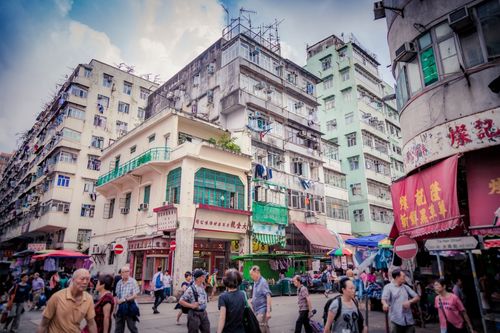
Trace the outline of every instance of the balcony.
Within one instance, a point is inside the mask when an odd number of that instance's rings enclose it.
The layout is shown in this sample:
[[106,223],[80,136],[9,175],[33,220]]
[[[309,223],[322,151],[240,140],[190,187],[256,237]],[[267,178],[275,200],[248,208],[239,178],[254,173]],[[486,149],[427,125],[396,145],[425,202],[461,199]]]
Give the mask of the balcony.
[[392,202],[391,195],[389,194],[384,194],[382,193],[377,195],[369,193],[368,194],[368,199],[369,203],[375,204],[375,205],[390,209],[392,209]]
[[[375,123],[374,121],[370,122],[371,121],[367,120],[360,119],[360,128],[369,132],[380,138],[386,139],[386,141],[388,137],[383,126],[382,127],[381,123]],[[377,126],[377,124],[380,124],[380,126]]]
[[252,207],[252,220],[255,222],[269,223],[273,224],[288,225],[288,207],[269,203],[261,202],[253,202]]
[[170,148],[166,147],[158,147],[156,148],[151,148],[135,158],[125,163],[103,175],[99,177],[97,182],[97,186],[101,186],[130,172],[142,166],[151,162],[158,161],[170,161]]
[[388,151],[382,151],[368,145],[364,144],[363,145],[363,152],[366,154],[368,154],[378,158],[389,163],[391,162],[391,159],[389,155]]
[[386,184],[391,184],[391,179],[389,175],[378,173],[370,169],[366,168],[365,169],[365,174],[367,178]]
[[359,85],[363,87],[370,92],[376,96],[380,98],[381,97],[381,90],[379,85],[374,83],[360,74],[356,72],[355,74],[356,82]]

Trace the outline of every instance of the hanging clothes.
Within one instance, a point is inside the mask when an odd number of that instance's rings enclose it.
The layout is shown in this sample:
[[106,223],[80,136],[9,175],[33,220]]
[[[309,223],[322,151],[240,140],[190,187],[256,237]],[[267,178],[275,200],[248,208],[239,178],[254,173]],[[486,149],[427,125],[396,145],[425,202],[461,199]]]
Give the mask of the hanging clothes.
[[44,263],[44,267],[43,269],[48,272],[54,271],[58,270],[57,269],[55,262],[55,259],[53,258],[47,258]]
[[268,168],[267,171],[268,175],[268,179],[271,179],[273,177],[272,173],[272,169],[270,168]]

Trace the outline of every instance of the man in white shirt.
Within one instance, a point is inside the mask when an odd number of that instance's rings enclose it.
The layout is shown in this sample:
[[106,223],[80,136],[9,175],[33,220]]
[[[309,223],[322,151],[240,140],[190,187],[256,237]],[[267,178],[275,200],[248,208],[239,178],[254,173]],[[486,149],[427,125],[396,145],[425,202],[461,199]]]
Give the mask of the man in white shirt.
[[152,313],[157,314],[161,313],[157,310],[158,307],[163,301],[165,299],[164,294],[164,286],[163,279],[164,277],[162,271],[162,267],[158,267],[157,273],[155,273],[152,279],[151,284],[153,286],[154,290],[155,300],[154,304],[152,308],[154,312]]
[[165,270],[165,272],[163,276],[164,292],[164,297],[167,298],[172,295],[171,294],[172,278],[169,274],[169,270]]

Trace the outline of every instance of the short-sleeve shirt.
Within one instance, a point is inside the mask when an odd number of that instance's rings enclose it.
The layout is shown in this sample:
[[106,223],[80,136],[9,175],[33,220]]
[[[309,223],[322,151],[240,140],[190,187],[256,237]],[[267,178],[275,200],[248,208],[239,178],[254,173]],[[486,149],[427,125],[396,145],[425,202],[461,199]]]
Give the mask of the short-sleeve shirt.
[[[331,333],[343,333],[344,329],[352,333],[359,333],[357,321],[359,317],[358,309],[353,301],[352,304],[347,304],[343,302],[341,308],[341,312],[336,321],[333,323]],[[330,306],[328,310],[336,315],[339,307],[339,302],[342,302],[341,296],[337,299],[332,301]]]
[[257,314],[262,314],[267,312],[267,295],[272,295],[268,285],[267,281],[261,276],[258,281],[255,282],[252,295],[252,305],[253,311]]
[[164,274],[163,277],[163,283],[165,287],[166,288],[170,288],[172,283],[172,277],[169,275]]
[[193,290],[193,288],[195,288],[198,295],[198,299],[199,307],[197,310],[205,310],[207,305],[207,295],[205,290],[203,286],[198,286],[194,284],[189,287],[188,287],[184,293],[181,297],[181,301],[182,300],[188,303],[195,303],[196,301]]
[[76,301],[71,294],[70,287],[57,292],[51,296],[43,313],[43,317],[47,318],[50,322],[48,328],[48,333],[58,333],[62,332],[69,333],[80,333],[81,330],[80,325],[84,318],[87,322],[95,318],[95,313],[93,300],[91,295],[84,291],[80,302]]
[[222,333],[246,333],[243,324],[243,317],[244,311],[246,304],[246,300],[245,296],[242,291],[236,290],[237,291],[225,292],[220,295],[218,302],[219,311],[221,307],[226,307],[226,319]]
[[[436,296],[435,301],[435,306],[438,310],[441,328],[446,328],[446,324],[446,319],[452,324],[458,328],[462,328],[464,323],[463,318],[461,314],[465,310],[463,305],[459,298],[454,294],[449,293],[447,297]],[[442,309],[439,300],[441,300]],[[443,312],[443,309],[446,315],[446,318]]]
[[129,298],[134,295],[140,294],[140,290],[136,280],[132,278],[129,277],[126,283],[123,279],[119,281],[116,287],[116,294],[118,299],[120,300],[125,298]]
[[303,286],[301,286],[299,291],[298,292],[298,303],[299,311],[305,311],[309,310],[307,302],[307,298],[309,295],[307,287]]
[[17,286],[18,287],[14,286],[15,294],[13,302],[14,303],[18,304],[23,303],[29,300],[29,295],[31,288],[32,287],[28,284],[22,284],[18,283]]
[[392,322],[399,325],[404,326],[413,325],[415,324],[412,313],[411,308],[404,309],[403,303],[417,296],[417,295],[411,288],[404,284],[397,286],[393,281],[384,287],[382,295],[382,300],[386,301],[390,306],[389,313],[389,317]]
[[34,279],[32,283],[32,288],[34,292],[38,291],[44,288],[45,286],[44,280],[42,278],[38,277],[39,278]]

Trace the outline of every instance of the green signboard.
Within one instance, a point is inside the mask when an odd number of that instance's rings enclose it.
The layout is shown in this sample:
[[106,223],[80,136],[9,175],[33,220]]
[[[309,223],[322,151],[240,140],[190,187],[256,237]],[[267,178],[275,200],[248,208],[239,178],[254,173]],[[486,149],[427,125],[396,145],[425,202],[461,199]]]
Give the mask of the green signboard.
[[438,75],[436,63],[433,48],[431,47],[421,53],[421,65],[424,79],[425,87],[437,81],[438,79]]

